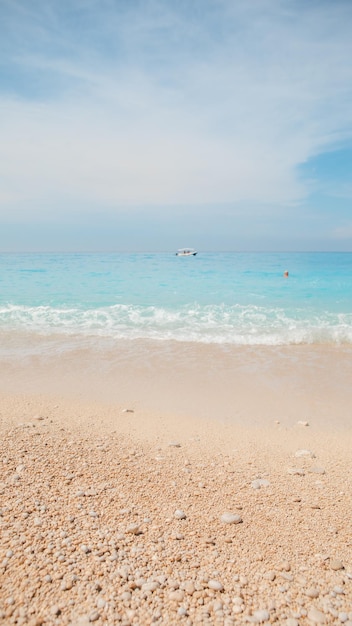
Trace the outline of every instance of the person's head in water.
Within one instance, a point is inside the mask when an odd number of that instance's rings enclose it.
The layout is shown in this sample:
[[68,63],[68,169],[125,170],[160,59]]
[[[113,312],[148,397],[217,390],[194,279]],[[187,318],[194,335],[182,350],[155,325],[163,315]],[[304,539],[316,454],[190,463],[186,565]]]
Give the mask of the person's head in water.
[[288,278],[289,274],[288,270],[285,270],[283,276],[286,278]]

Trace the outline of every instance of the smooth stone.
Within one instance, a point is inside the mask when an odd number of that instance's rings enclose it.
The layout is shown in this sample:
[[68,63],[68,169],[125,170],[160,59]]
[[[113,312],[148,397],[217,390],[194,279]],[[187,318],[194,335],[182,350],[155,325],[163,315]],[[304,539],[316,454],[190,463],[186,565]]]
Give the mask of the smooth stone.
[[172,601],[181,602],[184,598],[184,592],[181,590],[174,590],[176,591],[171,591],[169,594],[169,600]]
[[126,532],[130,534],[134,534],[136,535],[140,533],[140,526],[137,524],[132,524],[127,527]]
[[150,581],[152,582],[147,582],[142,585],[142,590],[145,591],[155,591],[160,585],[159,583],[155,581]]
[[223,514],[220,519],[223,523],[228,524],[238,524],[242,522],[242,518],[238,514],[234,514],[227,512]]
[[309,469],[309,472],[312,473],[323,475],[326,473],[325,469],[321,467],[313,467]]
[[320,611],[314,607],[312,607],[309,611],[307,616],[309,620],[310,620],[315,623],[320,624],[325,624],[326,622],[326,616]]
[[288,468],[287,472],[292,475],[298,475],[303,476],[305,475],[305,471],[303,469],[299,468],[292,467],[294,468]]
[[183,585],[183,589],[185,590],[188,595],[193,595],[193,594],[195,591],[195,587],[193,582],[191,581],[186,581]]
[[179,509],[177,509],[174,513],[174,517],[177,519],[186,519],[186,515],[183,510]]
[[181,606],[178,610],[178,615],[181,616],[187,616],[188,614],[186,608],[182,607]]
[[319,591],[315,588],[310,588],[305,591],[306,595],[311,598],[317,598],[319,595]]
[[330,562],[330,568],[336,571],[343,569],[344,569],[344,565],[343,564],[340,560],[336,559],[331,559]]
[[89,615],[89,622],[93,622],[98,620],[100,617],[100,615],[96,610]]
[[304,449],[300,449],[295,452],[295,457],[298,458],[304,457],[315,458],[315,454],[312,451]]
[[251,486],[251,487],[255,489],[259,489],[262,487],[267,487],[270,485],[270,481],[266,479],[256,479],[252,481]]
[[258,610],[256,611],[255,611],[252,617],[251,621],[255,623],[261,623],[266,621],[270,619],[270,615],[269,611],[265,610]]
[[50,613],[55,616],[60,614],[61,612],[61,610],[59,606],[57,605],[53,605],[50,609]]
[[306,427],[309,426],[309,422],[308,421],[304,421],[300,420],[297,423],[298,425]]
[[171,447],[175,447],[180,448],[181,446],[181,444],[177,442],[169,442],[168,446]]
[[221,582],[220,582],[216,580],[212,579],[208,581],[208,588],[217,591],[222,591],[224,588]]

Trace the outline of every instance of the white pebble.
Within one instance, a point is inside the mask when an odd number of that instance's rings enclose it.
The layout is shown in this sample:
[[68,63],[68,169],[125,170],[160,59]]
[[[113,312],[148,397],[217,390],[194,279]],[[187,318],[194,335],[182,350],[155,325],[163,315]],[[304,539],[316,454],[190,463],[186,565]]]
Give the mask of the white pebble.
[[348,614],[345,612],[340,612],[338,615],[338,617],[341,623],[345,623],[349,618],[348,619]]
[[306,590],[306,595],[311,598],[317,598],[319,595],[319,591],[315,588],[310,588]]
[[83,544],[80,547],[81,551],[87,554],[91,551],[89,547],[87,545]]
[[227,512],[226,512],[220,518],[223,523],[228,524],[238,524],[242,522],[242,518],[238,514],[234,514]]
[[315,458],[315,454],[312,451],[304,449],[300,449],[295,452],[295,457],[298,458],[304,457]]
[[254,623],[261,623],[266,621],[269,620],[270,616],[269,611],[265,610],[258,610],[254,612],[253,616],[252,620],[253,618]]
[[259,489],[262,487],[267,487],[270,485],[270,481],[269,481],[266,479],[257,479],[253,481],[252,480],[251,487],[254,489]]
[[100,616],[100,615],[96,610],[89,615],[89,622],[93,622],[98,620]]
[[159,587],[159,583],[155,581],[150,581],[152,582],[147,582],[142,585],[142,590],[145,591],[154,591]]
[[186,515],[183,510],[179,509],[177,509],[174,513],[174,517],[177,519],[186,519]]
[[136,535],[140,533],[140,528],[138,524],[132,524],[127,527],[126,532],[130,534],[134,534]]
[[317,624],[325,624],[326,622],[326,616],[320,611],[314,607],[313,607],[309,610],[308,615],[308,619]]
[[216,580],[212,579],[208,581],[208,588],[217,591],[222,591],[224,588],[221,582],[220,582]]

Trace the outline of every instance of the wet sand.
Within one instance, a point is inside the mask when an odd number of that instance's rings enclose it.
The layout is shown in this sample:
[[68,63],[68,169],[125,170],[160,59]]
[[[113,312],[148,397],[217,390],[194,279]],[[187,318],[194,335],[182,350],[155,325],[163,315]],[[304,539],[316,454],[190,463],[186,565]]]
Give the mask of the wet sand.
[[349,349],[297,347],[281,349],[228,349],[211,346],[160,345],[136,342],[133,346],[120,344],[119,350],[94,350],[84,345],[55,355],[48,350],[45,357],[31,354],[20,362],[5,357],[0,364],[1,474],[0,623],[37,625],[122,624],[220,624],[275,623],[293,626],[308,624],[352,624],[352,547],[350,517],[352,508],[351,355]]

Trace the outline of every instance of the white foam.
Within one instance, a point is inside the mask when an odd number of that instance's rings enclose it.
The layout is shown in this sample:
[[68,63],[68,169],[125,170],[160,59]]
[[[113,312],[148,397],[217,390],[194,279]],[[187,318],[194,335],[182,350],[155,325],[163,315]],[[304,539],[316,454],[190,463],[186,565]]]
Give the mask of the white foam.
[[328,343],[336,344],[343,343],[352,344],[352,314],[333,313],[309,314],[305,311],[298,309],[288,312],[281,309],[271,309],[255,306],[239,306],[211,305],[201,306],[197,304],[188,305],[178,309],[168,309],[151,306],[141,306],[120,304],[109,307],[85,310],[77,308],[55,308],[47,306],[31,307],[10,305],[0,308],[0,329],[4,331],[25,331],[48,335],[52,334],[69,336],[78,335],[89,337],[109,337],[115,339],[148,339],[243,345],[274,345]]

